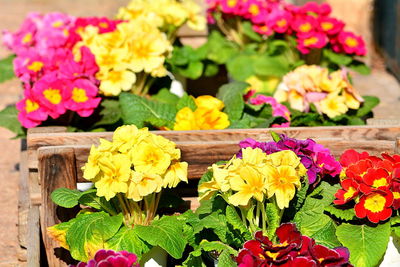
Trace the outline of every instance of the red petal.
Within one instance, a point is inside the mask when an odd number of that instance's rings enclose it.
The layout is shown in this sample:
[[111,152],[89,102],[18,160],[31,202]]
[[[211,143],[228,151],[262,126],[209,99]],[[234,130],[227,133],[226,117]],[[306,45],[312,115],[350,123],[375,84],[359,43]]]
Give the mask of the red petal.
[[359,218],[363,218],[366,217],[367,213],[367,212],[364,206],[365,200],[365,196],[363,196],[362,198],[361,196],[360,202],[356,204],[354,208],[356,216]]
[[295,224],[291,223],[284,223],[276,230],[276,234],[281,244],[286,242],[286,243],[290,244],[295,243],[298,248],[301,244],[301,234],[297,229]]

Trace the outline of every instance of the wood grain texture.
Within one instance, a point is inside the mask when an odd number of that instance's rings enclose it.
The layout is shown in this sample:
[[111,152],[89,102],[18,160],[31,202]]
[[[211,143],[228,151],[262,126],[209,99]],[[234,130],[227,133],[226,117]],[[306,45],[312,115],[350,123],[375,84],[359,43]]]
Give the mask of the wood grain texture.
[[20,157],[20,172],[19,177],[18,200],[18,239],[20,247],[27,248],[28,222],[28,214],[30,206],[29,188],[28,183],[29,171],[27,167],[27,162],[28,158],[27,155],[27,151],[22,151]]
[[40,218],[39,220],[40,215],[39,206],[32,206],[29,211],[28,216],[28,224],[29,226],[28,231],[28,235],[27,240],[28,238],[27,257],[27,266],[32,267],[40,267],[40,224],[39,226]]
[[[346,140],[393,140],[400,135],[400,125],[395,126],[344,126],[322,127],[304,127],[253,129],[237,129],[215,130],[189,131],[154,131],[152,132],[165,137],[174,142],[210,142],[221,141],[238,142],[246,138],[252,138],[261,141],[267,141],[272,140],[268,131],[272,130],[278,133],[282,133],[294,138],[302,139],[311,138],[315,139],[332,138],[336,138]],[[88,133],[56,133],[30,133],[27,138],[28,148],[29,168],[37,168],[37,148],[45,146],[82,145],[95,144],[99,144],[99,138],[112,139],[112,132]]]
[[[42,234],[49,266],[67,266],[65,262],[61,261],[60,258],[65,258],[69,256],[58,249],[59,243],[51,239],[47,234],[47,228],[68,219],[73,216],[70,209],[64,209],[60,212],[59,207],[51,201],[51,194],[55,189],[63,187],[72,189],[76,189],[76,170],[74,149],[72,148],[62,147],[64,148],[53,148],[39,149],[39,174],[41,178],[41,194],[40,219]],[[61,219],[57,216],[63,215]]]

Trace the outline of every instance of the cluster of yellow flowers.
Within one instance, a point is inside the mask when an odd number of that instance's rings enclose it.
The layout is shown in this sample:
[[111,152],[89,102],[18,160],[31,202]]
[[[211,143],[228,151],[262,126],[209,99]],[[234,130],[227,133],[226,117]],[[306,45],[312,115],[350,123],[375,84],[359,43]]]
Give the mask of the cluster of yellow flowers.
[[175,121],[174,130],[201,130],[220,129],[224,129],[229,127],[230,123],[227,114],[221,111],[224,107],[224,103],[220,100],[214,97],[207,95],[196,97],[195,102],[197,107],[195,111],[188,107],[182,108],[176,115]]
[[74,50],[75,56],[79,58],[79,48],[86,45],[94,55],[97,63],[100,69],[96,76],[100,81],[100,92],[107,96],[117,96],[123,91],[131,91],[137,94],[146,94],[148,89],[145,87],[150,85],[147,81],[148,76],[157,77],[161,77],[165,76],[167,72],[164,66],[165,60],[170,54],[173,48],[165,33],[161,32],[151,21],[141,18],[119,23],[115,31],[99,34],[98,28],[92,26],[88,26],[80,33],[82,40],[75,45]]
[[280,102],[288,102],[292,108],[303,112],[307,112],[311,103],[315,105],[318,111],[323,113],[332,118],[346,113],[350,109],[358,109],[363,99],[353,87],[348,79],[346,70],[340,70],[330,73],[327,68],[314,65],[302,65],[286,75],[275,93],[274,97]]
[[174,31],[186,23],[191,28],[195,30],[205,30],[206,22],[205,16],[201,14],[202,8],[192,0],[132,0],[127,7],[120,8],[117,18],[125,20],[130,20],[139,18],[143,18],[155,25],[165,32]]
[[139,129],[135,125],[120,126],[114,133],[112,142],[101,138],[99,147],[92,146],[88,160],[83,169],[83,177],[88,180],[94,182],[98,196],[104,196],[108,201],[119,193],[124,193],[127,199],[138,201],[151,194],[160,192],[162,188],[169,188],[176,187],[179,182],[183,181],[187,182],[187,175],[188,163],[179,161],[181,156],[180,150],[176,148],[175,143],[163,137],[148,132],[147,128]]
[[199,186],[200,200],[209,198],[216,193],[220,193],[227,202],[235,206],[246,206],[250,204],[250,199],[254,198],[257,202],[262,202],[266,199],[275,196],[277,205],[281,209],[289,207],[289,202],[295,196],[296,188],[301,188],[301,178],[305,176],[307,170],[300,161],[300,159],[292,150],[284,150],[268,155],[258,148],[253,149],[249,147],[242,149],[242,158],[233,157],[227,164],[223,165],[212,164],[213,177],[211,181],[203,183]]

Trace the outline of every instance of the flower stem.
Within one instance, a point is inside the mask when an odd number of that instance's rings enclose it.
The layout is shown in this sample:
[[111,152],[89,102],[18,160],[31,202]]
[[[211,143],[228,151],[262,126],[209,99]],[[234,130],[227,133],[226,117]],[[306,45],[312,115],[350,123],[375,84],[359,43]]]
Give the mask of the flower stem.
[[267,218],[264,202],[259,202],[261,205],[262,221],[262,229],[263,233],[266,233],[267,228],[266,226]]
[[129,209],[128,209],[124,200],[121,194],[117,194],[117,197],[122,209],[125,220],[128,222],[130,221],[130,214]]

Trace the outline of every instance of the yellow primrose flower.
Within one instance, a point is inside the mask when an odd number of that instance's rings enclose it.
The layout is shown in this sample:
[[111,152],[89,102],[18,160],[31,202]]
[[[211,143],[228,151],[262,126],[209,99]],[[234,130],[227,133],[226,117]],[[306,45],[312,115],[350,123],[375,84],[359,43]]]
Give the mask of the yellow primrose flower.
[[345,99],[345,103],[348,108],[353,109],[359,109],[361,102],[357,99],[351,94],[344,90],[343,95]]
[[283,150],[267,155],[266,157],[268,162],[274,166],[276,167],[284,165],[289,166],[295,168],[301,164],[300,162],[300,158],[291,150]]
[[320,110],[329,117],[332,118],[344,114],[348,111],[348,107],[345,103],[345,99],[343,96],[339,96],[336,94],[329,94],[326,98],[320,101]]
[[103,153],[98,150],[94,145],[92,145],[90,151],[90,152],[87,163],[81,168],[83,172],[83,178],[90,181],[94,180],[99,173],[100,171],[99,163],[99,159],[103,156]]
[[131,150],[131,154],[132,162],[136,171],[144,173],[153,173],[159,175],[163,175],[166,171],[170,165],[171,161],[171,156],[158,147],[151,143],[143,142]]
[[250,85],[249,89],[255,90],[257,92],[265,92],[270,93],[274,92],[278,85],[280,81],[280,78],[279,78],[272,76],[265,78],[258,78],[257,76],[253,75],[246,79],[246,82]]
[[171,156],[171,160],[179,160],[181,156],[181,152],[179,148],[178,150],[175,143],[163,137],[164,136],[157,135],[151,134],[153,135],[150,135],[151,142],[153,143]]
[[224,107],[224,103],[220,100],[219,99],[209,95],[204,95],[197,97],[195,100],[196,106],[199,108],[209,109],[213,109],[222,110]]
[[199,107],[195,111],[194,116],[195,114],[195,119],[200,128],[200,129],[204,130],[219,129],[224,129],[230,126],[230,122],[227,114],[216,109],[211,110],[209,109]]
[[177,112],[175,119],[174,130],[178,131],[193,130],[200,130],[200,128],[196,121],[194,113],[189,107],[185,107],[183,108]]
[[143,173],[135,171],[132,171],[131,179],[130,180],[128,190],[126,196],[131,199],[135,201],[140,201],[144,197],[153,193],[157,193],[161,191],[163,183],[163,181],[160,175],[151,173]]
[[126,153],[130,151],[134,145],[145,139],[149,137],[150,135],[147,128],[140,129],[140,130],[134,125],[126,125],[119,127],[114,131],[112,144],[116,150],[122,153]]
[[109,155],[106,157],[101,157],[99,160],[99,164],[101,172],[99,180],[94,183],[97,189],[97,196],[104,196],[108,201],[112,198],[118,193],[127,193],[127,182],[131,175],[131,162],[128,156],[121,154],[117,154],[113,155]]
[[188,174],[188,166],[187,162],[178,162],[171,164],[166,173],[163,179],[163,187],[166,188],[173,188],[177,186],[180,181],[188,182],[187,176]]
[[289,203],[291,199],[295,196],[296,191],[296,187],[300,189],[301,185],[300,179],[294,167],[288,166],[281,166],[277,167],[271,166],[266,166],[267,178],[267,186],[268,199],[275,195],[278,207],[281,209],[289,207]]
[[226,166],[220,166],[216,164],[213,164],[211,168],[212,168],[213,173],[213,177],[211,181],[202,183],[199,187],[198,190],[200,194],[203,193],[200,197],[198,201],[210,199],[217,191],[226,192],[230,189],[229,178],[231,177],[228,177],[230,173],[229,172],[225,167]]
[[290,105],[292,108],[300,111],[304,111],[305,109],[305,105],[304,96],[296,91],[290,91],[288,94],[288,101]]
[[117,96],[123,91],[130,91],[136,81],[136,75],[132,72],[128,70],[112,70],[107,72],[99,72],[96,76],[101,82],[99,89],[105,96]]
[[254,148],[249,147],[245,148],[242,148],[242,160],[244,164],[250,165],[254,167],[260,167],[264,165],[267,159],[267,155],[259,148]]
[[232,205],[237,206],[244,206],[248,205],[250,199],[254,197],[258,201],[262,202],[267,188],[266,177],[253,168],[247,166],[240,169],[240,177],[234,177],[230,179],[231,189],[238,192],[229,197],[229,201]]

